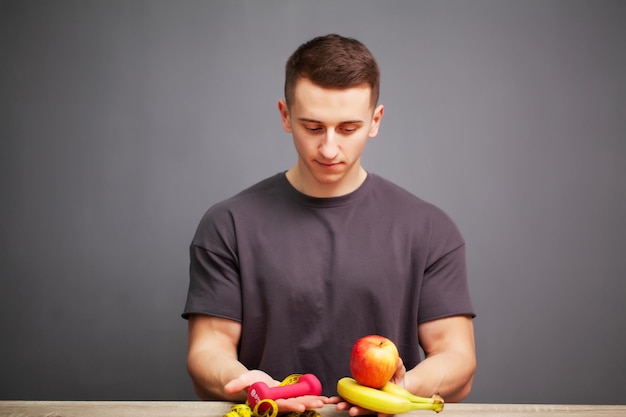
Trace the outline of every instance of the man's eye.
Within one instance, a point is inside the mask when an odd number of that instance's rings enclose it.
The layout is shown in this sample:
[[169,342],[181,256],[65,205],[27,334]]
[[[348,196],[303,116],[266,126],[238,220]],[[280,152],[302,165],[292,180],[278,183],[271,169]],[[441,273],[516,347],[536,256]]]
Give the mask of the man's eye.
[[308,131],[313,132],[318,132],[322,130],[322,128],[320,127],[305,127]]

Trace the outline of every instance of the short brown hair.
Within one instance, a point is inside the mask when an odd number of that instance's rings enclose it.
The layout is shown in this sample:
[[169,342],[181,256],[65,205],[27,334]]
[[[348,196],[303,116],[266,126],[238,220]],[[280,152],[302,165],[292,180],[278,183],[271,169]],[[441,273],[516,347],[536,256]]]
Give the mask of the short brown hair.
[[288,107],[293,103],[295,85],[299,79],[304,78],[321,87],[326,88],[344,89],[366,84],[371,87],[371,99],[373,107],[377,104],[379,95],[380,73],[377,62],[369,50],[358,40],[341,36],[336,33],[317,37],[301,45],[291,56],[286,63],[284,93]]

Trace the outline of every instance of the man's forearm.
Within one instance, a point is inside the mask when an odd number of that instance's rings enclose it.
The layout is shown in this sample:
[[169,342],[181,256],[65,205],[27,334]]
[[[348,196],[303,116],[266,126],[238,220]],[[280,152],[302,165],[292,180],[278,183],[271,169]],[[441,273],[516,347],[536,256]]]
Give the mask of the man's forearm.
[[238,377],[248,371],[243,364],[228,355],[213,354],[205,351],[203,352],[198,352],[188,356],[187,363],[188,371],[192,379],[196,394],[203,400],[221,400],[237,402],[246,400],[245,393],[228,394],[223,390],[226,383]]
[[461,352],[449,351],[451,352],[444,352],[428,357],[411,370],[407,371],[404,382],[405,388],[417,395],[429,397],[435,394],[439,394],[446,402],[457,402],[463,400],[470,392],[476,366],[475,357]]

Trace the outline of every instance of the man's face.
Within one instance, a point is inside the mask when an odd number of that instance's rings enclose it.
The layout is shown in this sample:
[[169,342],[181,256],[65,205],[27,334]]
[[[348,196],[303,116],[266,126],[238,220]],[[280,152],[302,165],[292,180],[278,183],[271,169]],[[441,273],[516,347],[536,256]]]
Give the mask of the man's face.
[[327,197],[341,195],[356,189],[364,178],[360,162],[361,155],[368,139],[376,136],[384,110],[382,104],[373,109],[371,102],[371,88],[366,85],[341,90],[337,89],[327,89],[317,86],[307,79],[300,79],[296,84],[293,103],[289,109],[283,99],[278,103],[284,129],[292,134],[296,150],[299,156],[298,163],[295,168],[297,188],[312,196]]

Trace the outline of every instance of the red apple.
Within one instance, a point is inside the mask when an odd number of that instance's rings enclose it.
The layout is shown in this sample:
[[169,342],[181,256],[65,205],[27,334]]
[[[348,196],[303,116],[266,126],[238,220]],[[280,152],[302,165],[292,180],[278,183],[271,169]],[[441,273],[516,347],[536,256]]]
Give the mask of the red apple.
[[395,372],[398,364],[399,354],[396,345],[389,339],[379,335],[368,335],[357,340],[353,346],[351,353],[350,364],[350,368],[352,376],[359,384],[378,389],[391,379]]

